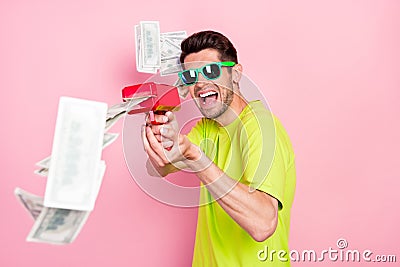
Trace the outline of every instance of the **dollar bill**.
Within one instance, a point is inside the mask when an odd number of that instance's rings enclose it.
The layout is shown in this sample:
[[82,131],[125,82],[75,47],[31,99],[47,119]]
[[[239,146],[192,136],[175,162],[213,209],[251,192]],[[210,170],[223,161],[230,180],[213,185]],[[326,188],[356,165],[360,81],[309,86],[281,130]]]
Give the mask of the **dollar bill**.
[[117,133],[106,133],[104,134],[103,143],[103,149],[110,145],[111,144],[118,138],[119,134]]
[[182,70],[180,62],[181,47],[181,43],[187,36],[186,31],[178,31],[180,32],[175,32],[161,33],[160,37],[161,55],[160,75],[163,76],[169,75],[177,73]]
[[180,53],[181,50],[179,45],[172,41],[168,39],[165,39],[161,44],[161,60],[171,57],[179,57]]
[[136,61],[136,67],[138,72],[149,73],[153,74],[157,73],[157,67],[144,67],[143,62],[143,54],[142,52],[143,48],[141,32],[141,27],[140,25],[136,25],[134,29],[135,33],[135,37]]
[[172,42],[172,46],[173,45],[180,51],[181,46],[180,48],[181,43],[187,36],[186,31],[181,31],[177,32],[173,32],[161,33],[160,36],[160,43],[163,44],[165,40]]
[[128,112],[137,105],[141,103],[151,97],[155,97],[152,95],[145,95],[141,96],[137,96],[132,98],[126,98],[124,99],[125,101],[121,103],[116,104],[108,108],[106,118],[106,120],[114,118],[114,117],[124,113]]
[[90,213],[89,211],[74,210],[44,207],[36,220],[27,238],[27,241],[32,242],[40,242],[54,244],[65,244],[72,243],[78,235],[85,223]]
[[166,59],[162,59],[161,63],[160,74],[162,76],[164,76],[174,74],[179,72],[183,69],[182,68],[180,64],[179,57],[173,57]]
[[45,158],[35,164],[36,166],[44,168],[48,168],[50,163],[51,157],[52,156],[49,156]]
[[106,131],[107,131],[114,125],[124,116],[126,112],[125,111],[121,113],[120,113],[113,117],[106,120],[105,132]]
[[101,157],[107,107],[106,103],[92,101],[67,97],[61,97],[59,105],[49,170],[44,199],[44,206],[49,207],[77,210],[92,210],[95,204],[91,201],[94,188],[94,184],[97,178],[99,167]]
[[108,110],[106,116],[106,120],[114,118],[114,117],[124,113],[127,111],[127,107],[129,104],[125,102],[111,106]]
[[143,61],[143,67],[158,68],[160,67],[160,29],[158,21],[140,21],[141,46],[141,50]]
[[38,196],[27,192],[17,187],[14,191],[14,193],[20,202],[26,209],[33,218],[35,220],[38,218],[43,208],[43,201],[44,201],[43,197]]

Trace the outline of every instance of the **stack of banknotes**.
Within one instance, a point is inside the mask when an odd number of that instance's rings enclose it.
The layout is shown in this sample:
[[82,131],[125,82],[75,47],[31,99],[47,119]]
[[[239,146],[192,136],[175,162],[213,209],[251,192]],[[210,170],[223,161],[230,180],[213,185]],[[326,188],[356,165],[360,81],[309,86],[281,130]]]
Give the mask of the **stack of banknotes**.
[[15,195],[35,221],[26,241],[41,242],[55,244],[67,244],[73,242],[80,232],[93,208],[100,189],[106,167],[105,162],[101,160],[102,150],[117,139],[118,134],[106,132],[113,125],[133,106],[148,98],[144,97],[114,105],[107,109],[107,105],[105,103],[66,97],[61,97],[59,106],[51,156],[47,157],[35,164],[41,168],[33,172],[42,176],[47,176],[45,196],[41,197],[27,192],[19,188],[15,188]]
[[181,51],[181,43],[187,36],[186,31],[178,31],[174,32],[160,33],[159,21],[141,21],[140,24],[135,26],[136,66],[138,72],[151,73],[155,74],[159,69],[161,75],[167,75],[179,72],[180,70],[179,58]]

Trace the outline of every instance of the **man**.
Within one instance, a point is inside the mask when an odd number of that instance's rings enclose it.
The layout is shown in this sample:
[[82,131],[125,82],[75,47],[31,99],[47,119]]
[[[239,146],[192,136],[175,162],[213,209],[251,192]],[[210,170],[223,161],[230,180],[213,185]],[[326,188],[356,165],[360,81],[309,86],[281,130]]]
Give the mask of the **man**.
[[194,172],[202,184],[200,201],[207,204],[199,207],[197,230],[193,261],[193,266],[290,266],[288,244],[290,212],[295,190],[295,174],[294,155],[288,136],[279,121],[258,101],[247,102],[240,93],[239,83],[243,67],[238,62],[236,49],[224,35],[213,31],[204,31],[193,34],[181,43],[182,53],[180,59],[184,70],[178,74],[204,117],[196,125],[187,136],[179,134],[179,126],[172,111],[156,116],[157,121],[164,124],[145,126],[142,134],[144,147],[148,157],[148,170],[150,174],[163,176],[186,167]]

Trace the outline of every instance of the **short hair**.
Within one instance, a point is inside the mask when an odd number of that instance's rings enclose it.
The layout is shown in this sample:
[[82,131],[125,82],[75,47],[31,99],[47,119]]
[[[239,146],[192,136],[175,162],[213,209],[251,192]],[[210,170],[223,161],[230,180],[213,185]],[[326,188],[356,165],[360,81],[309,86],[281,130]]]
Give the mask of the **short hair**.
[[181,49],[180,62],[183,63],[186,56],[192,53],[195,53],[208,48],[214,49],[219,52],[221,61],[232,61],[238,64],[237,52],[231,41],[221,33],[209,30],[195,33],[185,39],[181,44]]

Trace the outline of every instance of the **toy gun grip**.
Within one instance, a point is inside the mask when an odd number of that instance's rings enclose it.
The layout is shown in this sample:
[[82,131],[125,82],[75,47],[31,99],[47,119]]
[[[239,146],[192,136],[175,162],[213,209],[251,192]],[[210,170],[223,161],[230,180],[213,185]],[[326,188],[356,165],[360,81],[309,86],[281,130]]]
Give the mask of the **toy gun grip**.
[[[158,122],[156,121],[155,116],[154,114],[161,115],[166,115],[164,114],[168,111],[162,110],[158,110],[154,111],[153,110],[149,111],[149,118],[152,125],[161,125],[165,123]],[[164,148],[168,151],[170,151],[172,149],[172,145],[171,147]]]

